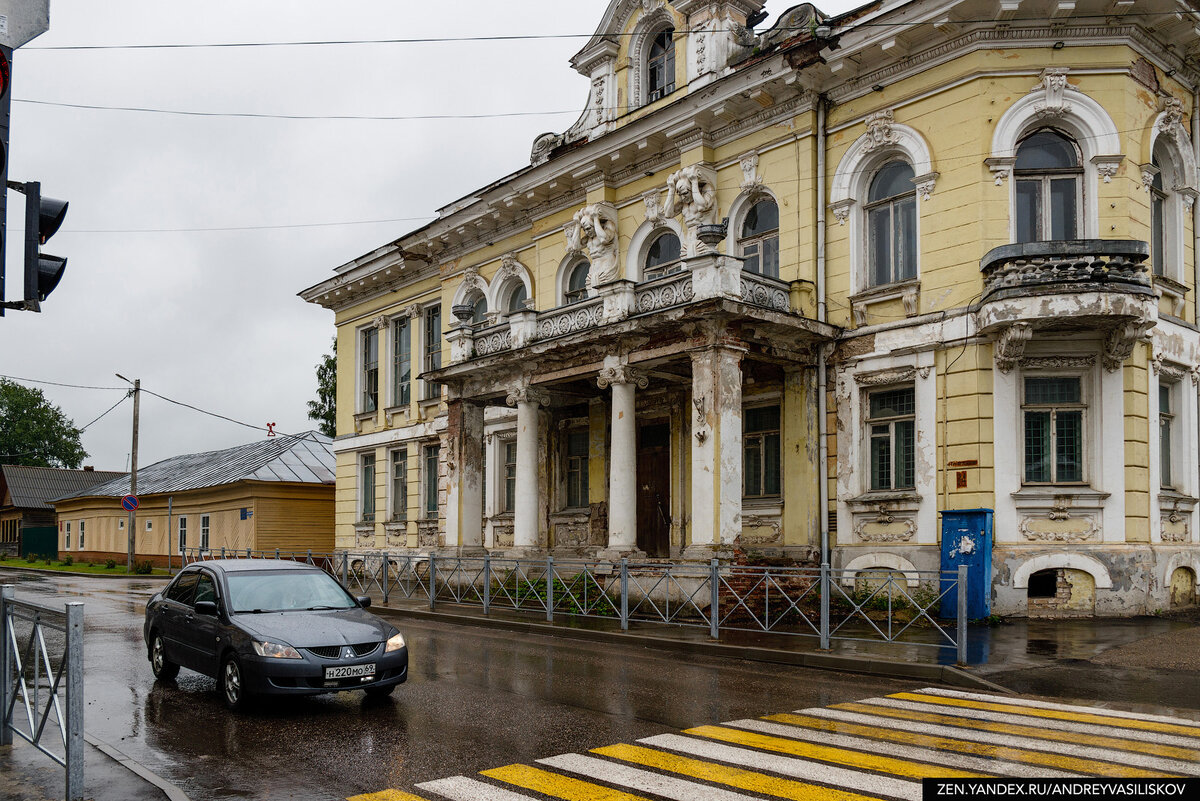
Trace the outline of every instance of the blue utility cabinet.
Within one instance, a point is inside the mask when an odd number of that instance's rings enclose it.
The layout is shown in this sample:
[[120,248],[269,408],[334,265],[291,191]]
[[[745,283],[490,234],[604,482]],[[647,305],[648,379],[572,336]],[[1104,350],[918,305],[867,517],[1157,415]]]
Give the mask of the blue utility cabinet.
[[[989,617],[990,611],[993,529],[993,509],[971,509],[942,511],[941,568],[943,572],[956,573],[960,565],[967,566],[968,618],[973,620]],[[958,593],[951,577],[942,577],[940,590],[943,594],[940,615],[944,618],[956,618],[958,610]]]

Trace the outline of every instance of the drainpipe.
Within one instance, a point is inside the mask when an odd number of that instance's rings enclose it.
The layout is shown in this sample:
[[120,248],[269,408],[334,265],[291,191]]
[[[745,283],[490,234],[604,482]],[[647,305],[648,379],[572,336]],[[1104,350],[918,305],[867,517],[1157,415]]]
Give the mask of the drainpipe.
[[[1194,263],[1194,283],[1193,288],[1195,308],[1195,322],[1200,326],[1200,202],[1195,202],[1192,207],[1193,217],[1194,251],[1193,255]],[[1196,163],[1200,165],[1200,87],[1193,90],[1193,105],[1191,125],[1192,143]]]
[[[826,102],[823,96],[818,95],[816,103],[817,119],[816,142],[817,149],[816,212],[816,285],[818,322],[827,323],[826,291]],[[828,512],[828,485],[827,398],[828,380],[826,362],[829,350],[823,344],[818,351],[818,440],[819,446],[818,485],[820,536],[822,575],[827,576],[830,559]],[[827,587],[823,587],[822,597],[827,599],[828,593]]]

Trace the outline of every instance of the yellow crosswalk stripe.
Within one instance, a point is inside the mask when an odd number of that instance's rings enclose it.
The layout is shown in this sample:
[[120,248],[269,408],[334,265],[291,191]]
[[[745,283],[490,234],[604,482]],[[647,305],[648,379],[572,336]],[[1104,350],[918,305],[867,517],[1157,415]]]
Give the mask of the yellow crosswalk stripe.
[[919,763],[890,757],[749,732],[720,726],[702,726],[683,731],[684,733],[770,751],[803,757],[916,779],[927,778],[987,778],[988,774],[960,770],[937,765]]
[[525,765],[515,764],[499,768],[481,771],[482,775],[566,801],[650,801],[642,797]]
[[[1148,778],[1174,775],[1092,759],[1072,757],[1015,747],[994,745],[933,735],[914,733],[796,714],[781,714],[766,717],[762,719],[813,729],[863,737],[875,740],[921,746],[941,751],[965,753],[988,758],[1032,764],[1074,772],[1121,778]],[[936,772],[929,777],[954,778]]]
[[1200,725],[1183,725],[1111,716],[1087,712],[1072,712],[1053,710],[1046,710],[1026,706],[964,699],[920,693],[898,693],[887,696],[891,698],[958,707],[1003,712],[1011,714],[1087,723],[1194,737],[1200,737]]
[[1003,734],[1010,734],[1048,740],[1109,748],[1189,761],[1200,761],[1200,750],[1107,736],[1055,730],[1029,725],[983,721],[960,717],[949,714],[939,714],[892,708],[863,703],[834,704],[828,708],[913,721],[938,724]]
[[346,801],[427,801],[424,798],[398,790],[392,789],[388,789],[382,791],[350,797]]
[[761,773],[676,755],[636,745],[616,745],[592,749],[594,753],[641,765],[726,785],[755,793],[771,795],[794,801],[880,801],[876,797],[798,781],[773,777]]

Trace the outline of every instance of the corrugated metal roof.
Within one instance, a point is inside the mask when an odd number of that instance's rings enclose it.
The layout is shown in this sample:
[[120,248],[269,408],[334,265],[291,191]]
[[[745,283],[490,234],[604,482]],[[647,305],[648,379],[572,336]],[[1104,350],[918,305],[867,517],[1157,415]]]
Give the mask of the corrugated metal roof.
[[126,476],[122,472],[61,469],[56,468],[3,465],[0,470],[15,508],[53,510],[48,501]]
[[[138,470],[138,495],[153,495],[227,485],[246,480],[275,482],[334,484],[336,460],[332,450],[332,440],[316,432],[308,432],[300,435],[275,437],[224,450],[173,457]],[[121,497],[129,492],[130,482],[126,474],[115,480],[56,498],[60,500],[79,497]]]

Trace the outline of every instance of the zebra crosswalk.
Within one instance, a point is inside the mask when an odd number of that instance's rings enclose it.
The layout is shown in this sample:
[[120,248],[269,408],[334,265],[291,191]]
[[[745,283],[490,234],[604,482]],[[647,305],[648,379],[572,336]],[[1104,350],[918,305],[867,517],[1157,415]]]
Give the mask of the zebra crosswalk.
[[354,797],[347,801],[524,801],[551,798],[567,801],[747,801],[769,797],[807,801],[920,800],[923,778],[1171,778],[1200,776],[1200,722],[1164,716],[932,688],[886,696],[704,726],[593,749],[588,754],[568,753],[482,771],[478,776],[457,775],[418,784],[411,792],[393,789]]

